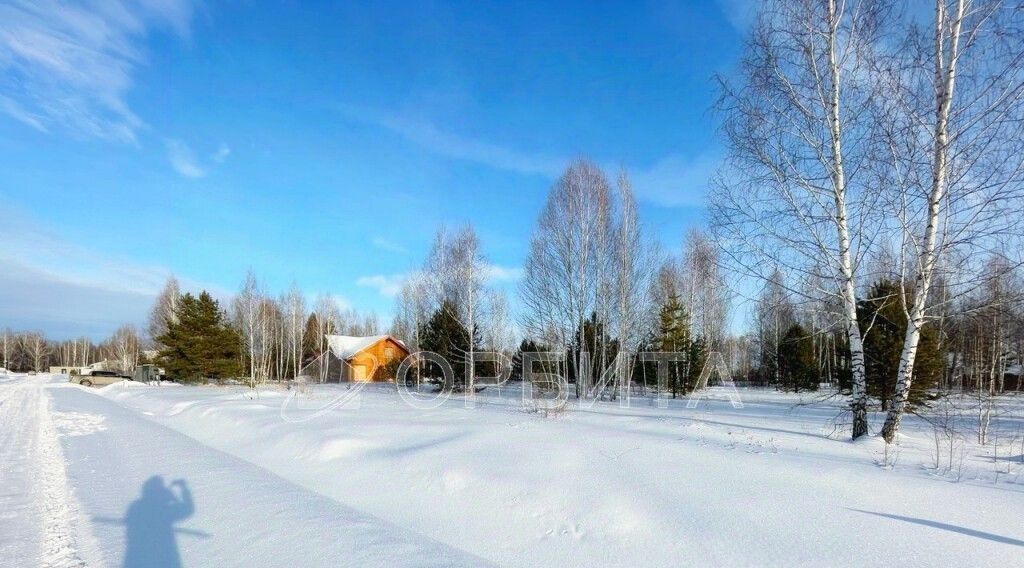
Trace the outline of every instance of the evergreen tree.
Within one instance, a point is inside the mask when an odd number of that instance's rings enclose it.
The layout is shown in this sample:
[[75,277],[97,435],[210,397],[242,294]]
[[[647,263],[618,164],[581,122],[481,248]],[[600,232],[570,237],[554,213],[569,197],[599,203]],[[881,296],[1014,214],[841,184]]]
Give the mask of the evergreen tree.
[[689,345],[687,362],[687,375],[685,384],[686,392],[694,390],[697,386],[700,376],[703,371],[708,359],[708,344],[706,339],[702,336],[697,336],[690,341]]
[[320,334],[320,326],[316,313],[310,313],[306,321],[303,338],[302,353],[302,367],[319,357],[323,342],[323,339]]
[[819,382],[813,340],[809,333],[800,324],[792,324],[787,330],[779,344],[778,351],[778,362],[780,382],[783,389],[798,392],[804,390],[817,390]]
[[600,320],[594,311],[577,331],[567,357],[568,365],[568,383],[576,383],[579,373],[574,362],[580,361],[579,356],[581,352],[589,353],[589,375],[585,382],[588,387],[595,385],[604,369],[614,361],[618,351],[618,343],[611,338],[606,331],[607,327],[604,322]]
[[[881,280],[873,285],[867,298],[860,302],[858,313],[859,323],[864,334],[865,372],[867,394],[881,401],[883,410],[888,409],[895,392],[896,377],[908,323],[900,297],[903,291],[899,283],[891,280]],[[943,370],[943,355],[940,349],[937,331],[934,325],[926,323],[922,331],[914,367],[914,375],[909,394],[908,404],[911,408],[921,405],[932,398],[932,392],[938,382]],[[908,304],[913,300],[908,298]]]
[[521,380],[523,379],[523,354],[525,353],[546,351],[546,349],[542,349],[535,341],[531,340],[523,339],[520,344],[516,352],[512,358],[512,365],[510,378]]
[[687,370],[687,361],[695,354],[691,352],[693,346],[690,337],[690,324],[688,315],[677,294],[673,292],[669,294],[668,298],[659,311],[658,322],[658,328],[652,342],[654,349],[661,352],[682,353],[686,354],[687,359],[682,361],[673,361],[669,363],[668,384],[663,386],[670,389],[674,399],[679,394],[685,394],[687,390],[688,379]]
[[[446,300],[439,309],[435,311],[420,331],[421,345],[422,350],[435,352],[445,358],[452,368],[454,376],[449,378],[442,387],[446,390],[451,390],[457,385],[464,385],[467,377],[467,354],[469,350],[471,340],[469,331],[463,326],[456,314],[455,306],[451,302]],[[426,369],[428,376],[436,377],[441,373],[430,374],[430,368]],[[478,347],[479,342],[474,336],[474,340]]]
[[165,348],[160,351],[160,360],[170,378],[185,381],[198,381],[204,378],[223,378],[237,375],[240,371],[239,366],[240,356],[239,347],[240,343],[237,331],[229,325],[227,317],[218,304],[207,292],[203,291],[198,297],[185,293],[175,307],[175,321],[168,321],[166,332],[156,339]]
[[[633,374],[634,381],[640,382],[645,388],[656,384],[657,363],[652,361],[645,361],[639,356],[634,358],[633,369]],[[651,330],[648,334],[646,338],[642,340],[638,346],[638,353],[659,351],[656,346],[657,340],[657,330]]]

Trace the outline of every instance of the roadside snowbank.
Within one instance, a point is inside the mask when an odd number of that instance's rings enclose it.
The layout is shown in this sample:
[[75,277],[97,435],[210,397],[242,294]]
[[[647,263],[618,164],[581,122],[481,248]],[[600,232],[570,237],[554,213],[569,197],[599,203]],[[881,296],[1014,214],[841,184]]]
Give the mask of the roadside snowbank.
[[[705,401],[693,410],[674,400],[663,410],[641,400],[631,409],[604,402],[547,419],[524,411],[509,399],[483,396],[474,409],[453,399],[435,408],[412,408],[391,390],[370,387],[346,405],[318,413],[321,406],[345,391],[344,387],[318,387],[282,420],[282,404],[290,393],[269,390],[255,398],[244,389],[196,387],[172,388],[104,388],[103,395],[207,444],[244,459],[342,503],[503,565],[870,565],[882,562],[906,565],[1014,564],[1019,561],[1024,535],[1020,521],[1024,500],[1019,467],[997,484],[986,481],[955,483],[928,472],[930,430],[910,419],[898,454],[885,456],[885,446],[875,438],[858,444],[826,438],[833,431],[837,407],[827,404],[794,405],[795,397],[772,392],[744,391],[744,409],[719,401]],[[980,479],[986,464],[984,454],[972,455],[968,465]]]

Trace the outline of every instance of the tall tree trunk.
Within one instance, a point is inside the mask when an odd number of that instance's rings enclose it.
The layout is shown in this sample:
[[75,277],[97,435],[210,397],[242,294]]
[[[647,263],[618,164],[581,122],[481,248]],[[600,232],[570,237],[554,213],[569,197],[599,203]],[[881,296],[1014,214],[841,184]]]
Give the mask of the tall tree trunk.
[[957,0],[957,14],[951,25],[948,64],[944,58],[944,40],[945,0],[936,0],[935,43],[935,79],[936,113],[932,166],[932,185],[929,195],[927,224],[918,260],[918,273],[915,279],[913,302],[908,313],[908,325],[897,373],[894,403],[888,414],[881,434],[889,444],[895,439],[906,407],[913,375],[914,365],[924,321],[926,304],[937,256],[937,239],[940,208],[946,192],[946,184],[948,145],[948,123],[954,90],[959,49],[960,32],[965,8],[965,0]]
[[829,0],[829,34],[828,49],[831,86],[829,103],[830,111],[829,121],[833,166],[831,171],[836,211],[835,219],[839,249],[839,266],[842,290],[841,294],[851,355],[852,385],[851,411],[853,415],[852,439],[856,440],[868,432],[866,405],[867,399],[865,380],[863,345],[856,312],[856,284],[854,275],[846,198],[847,191],[842,144],[842,124],[840,116],[840,68],[837,56],[836,43],[839,21],[835,0]]

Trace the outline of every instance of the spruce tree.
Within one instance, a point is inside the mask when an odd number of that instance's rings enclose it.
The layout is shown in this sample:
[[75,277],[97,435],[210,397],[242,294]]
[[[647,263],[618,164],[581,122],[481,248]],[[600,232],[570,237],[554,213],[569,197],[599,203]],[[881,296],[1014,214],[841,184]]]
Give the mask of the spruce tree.
[[186,293],[175,306],[176,321],[169,321],[166,332],[155,339],[165,347],[160,352],[160,360],[169,377],[176,380],[193,382],[208,378],[225,378],[239,374],[239,338],[235,329],[229,325],[227,317],[218,304],[207,292],[203,291],[198,297]]
[[[888,409],[895,392],[895,382],[908,322],[900,297],[903,291],[899,283],[891,280],[881,280],[873,285],[867,299],[860,301],[858,317],[864,336],[865,370],[866,386],[868,395],[879,400],[884,410]],[[911,409],[930,400],[943,370],[943,355],[940,349],[937,331],[934,325],[926,323],[922,330],[908,402]]]
[[659,311],[657,332],[653,340],[653,347],[659,352],[686,353],[686,359],[682,361],[673,361],[669,363],[668,384],[663,386],[670,389],[673,397],[686,393],[688,384],[687,363],[693,355],[689,329],[689,317],[677,294],[671,293]]
[[812,337],[800,324],[793,324],[788,328],[779,345],[778,352],[778,361],[779,375],[783,389],[796,392],[808,390],[817,390],[819,381]]
[[612,363],[617,355],[618,349],[618,344],[607,332],[607,325],[600,319],[595,311],[590,316],[576,332],[572,345],[567,355],[568,367],[568,382],[575,384],[579,376],[579,372],[576,368],[576,362],[581,361],[580,354],[584,352],[588,353],[590,369],[589,376],[585,382],[587,389],[595,385],[606,367]]
[[[447,360],[452,369],[454,376],[448,377],[443,386],[445,391],[451,390],[457,385],[464,385],[467,375],[467,354],[469,350],[471,340],[469,331],[462,324],[456,316],[455,305],[446,300],[433,314],[420,331],[421,345],[422,350],[435,352]],[[474,336],[474,342],[478,345],[478,341]]]
[[542,349],[535,341],[531,340],[523,339],[517,351],[512,358],[512,362],[510,378],[515,379],[522,380],[524,375],[523,362],[523,354],[527,353],[547,351],[547,349]]
[[708,360],[708,348],[706,339],[700,335],[691,339],[689,343],[687,363],[687,375],[685,385],[687,392],[694,390],[697,386],[701,375]]

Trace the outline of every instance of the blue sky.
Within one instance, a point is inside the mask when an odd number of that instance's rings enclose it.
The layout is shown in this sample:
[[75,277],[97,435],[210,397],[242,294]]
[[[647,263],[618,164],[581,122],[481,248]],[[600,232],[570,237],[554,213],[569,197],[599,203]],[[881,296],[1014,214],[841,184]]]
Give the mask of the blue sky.
[[155,0],[70,2],[16,1],[0,5],[0,327],[41,329],[57,337],[107,334],[121,322],[143,323],[153,296],[171,272],[189,288],[208,288],[223,296],[236,289],[250,267],[273,294],[296,282],[311,296],[327,292],[346,305],[388,316],[393,306],[391,283],[420,264],[438,225],[475,224],[491,262],[504,269],[502,284],[513,290],[533,225],[553,179],[570,159],[584,154],[610,169],[628,168],[640,199],[642,220],[667,248],[676,248],[686,228],[703,220],[702,200],[721,153],[710,108],[715,96],[712,76],[733,69],[750,9],[742,0],[683,2],[482,3],[384,2],[369,3]]

